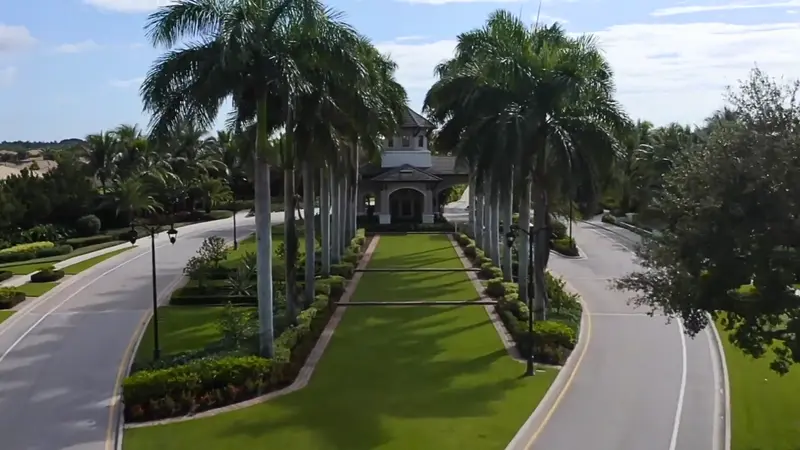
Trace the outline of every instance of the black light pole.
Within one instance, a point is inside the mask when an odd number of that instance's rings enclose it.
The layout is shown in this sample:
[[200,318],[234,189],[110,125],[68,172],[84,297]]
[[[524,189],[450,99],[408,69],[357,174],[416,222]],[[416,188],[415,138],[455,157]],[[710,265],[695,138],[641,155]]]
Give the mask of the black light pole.
[[233,246],[234,250],[238,249],[237,231],[236,218],[237,209],[236,200],[236,196],[235,189],[232,189],[233,209]]
[[[153,355],[154,360],[160,359],[159,327],[158,318],[158,303],[155,246],[155,235],[162,230],[159,225],[141,225],[145,229],[150,233],[151,241],[152,282],[152,287],[153,327],[154,344]],[[175,244],[178,231],[174,227],[174,222],[167,232],[171,244]],[[131,229],[129,233],[129,241],[134,245],[138,237],[138,234],[133,223],[131,223]]]
[[[528,310],[528,350],[525,376],[531,376],[535,375],[533,357],[533,304],[532,300],[533,286],[532,271],[530,269],[528,279],[528,296],[527,300]],[[512,224],[506,236],[506,243],[510,251],[514,244],[517,232],[522,232],[528,236],[529,249],[528,256],[528,266],[532,269],[533,261],[533,233],[531,229],[527,231],[516,225]]]

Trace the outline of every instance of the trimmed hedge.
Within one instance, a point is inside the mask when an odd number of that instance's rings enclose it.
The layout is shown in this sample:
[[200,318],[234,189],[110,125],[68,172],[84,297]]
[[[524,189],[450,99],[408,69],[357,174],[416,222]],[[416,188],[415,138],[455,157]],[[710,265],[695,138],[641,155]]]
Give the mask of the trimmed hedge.
[[38,242],[35,242],[23,244],[20,244],[0,250],[0,254],[24,253],[28,253],[30,252],[34,253],[42,249],[55,247],[55,243],[48,241],[42,241]]
[[492,276],[486,284],[485,294],[498,300],[495,309],[515,343],[521,356],[527,355],[532,344],[535,362],[548,364],[563,365],[576,344],[581,311],[581,307],[577,296],[566,291],[564,281],[546,272],[546,282],[549,302],[549,311],[554,319],[534,322],[532,335],[527,332],[529,307],[519,299],[518,287],[517,283],[504,281],[501,270],[492,264],[491,260],[486,258],[483,251],[477,248],[474,241],[465,234],[460,233],[455,238],[473,264],[480,266],[482,277]]
[[570,256],[575,257],[579,256],[579,252],[576,243],[574,239],[567,236],[560,239],[556,239],[551,242],[551,249],[557,252],[566,256]]
[[0,282],[2,282],[7,280],[13,277],[14,274],[10,271],[8,271],[0,270]]
[[59,245],[59,246],[48,248],[43,248],[35,252],[35,258],[46,258],[50,257],[66,255],[75,251],[71,245]]
[[0,288],[0,309],[10,309],[22,302],[26,299],[25,293],[15,290],[11,288]]
[[229,356],[218,358],[212,356],[193,361],[187,364],[163,369],[138,371],[123,381],[124,419],[129,422],[137,422],[181,416],[244,401],[290,384],[295,378],[321,333],[330,316],[331,311],[329,297],[320,294],[309,308],[299,313],[297,324],[283,332],[275,341],[275,356],[270,359],[254,356]]
[[102,223],[98,217],[94,214],[91,214],[80,217],[75,224],[75,228],[78,234],[83,237],[92,236],[97,235],[102,227]]
[[63,244],[72,246],[75,249],[82,248],[87,246],[101,244],[111,242],[117,240],[125,240],[123,239],[119,239],[115,236],[105,234],[86,237],[82,237],[67,239],[63,242]]
[[57,270],[51,266],[52,267],[41,270],[30,275],[30,279],[32,283],[38,283],[51,282],[56,281],[61,279],[65,276],[65,272],[62,270]]

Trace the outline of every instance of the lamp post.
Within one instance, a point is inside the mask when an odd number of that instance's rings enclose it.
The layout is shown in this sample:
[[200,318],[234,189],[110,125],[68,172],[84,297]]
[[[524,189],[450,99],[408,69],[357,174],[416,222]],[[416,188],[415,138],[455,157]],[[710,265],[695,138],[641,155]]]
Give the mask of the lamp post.
[[[535,374],[533,360],[533,303],[532,305],[533,281],[531,270],[528,277],[528,296],[527,300],[528,310],[528,350],[525,376],[532,376]],[[516,225],[512,224],[509,231],[505,234],[506,240],[506,244],[510,251],[514,244],[516,239],[517,232],[522,232],[528,236],[529,249],[528,250],[528,267],[533,268],[533,242],[534,230],[525,230]],[[502,232],[502,222],[501,224],[501,234]]]
[[[155,235],[162,230],[160,225],[140,225],[150,233],[151,241],[152,282],[152,296],[153,318],[154,325],[153,330],[154,343],[153,356],[154,360],[160,359],[159,329],[158,320],[158,303],[155,246]],[[171,244],[175,244],[178,232],[174,227],[174,223],[172,223],[167,233]],[[131,223],[131,229],[129,233],[129,240],[131,244],[135,244],[138,238],[138,234],[133,223]]]

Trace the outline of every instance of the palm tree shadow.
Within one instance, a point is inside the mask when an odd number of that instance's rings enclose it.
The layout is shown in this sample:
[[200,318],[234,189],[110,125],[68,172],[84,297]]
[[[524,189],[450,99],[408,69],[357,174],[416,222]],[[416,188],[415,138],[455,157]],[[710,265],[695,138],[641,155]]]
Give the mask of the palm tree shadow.
[[401,421],[452,419],[468,417],[488,417],[494,414],[490,404],[503,398],[507,391],[525,382],[515,377],[485,377],[487,367],[509,356],[497,340],[489,346],[482,344],[472,348],[468,344],[486,335],[487,318],[478,315],[465,319],[459,308],[365,308],[348,310],[309,385],[299,392],[277,399],[271,404],[264,406],[280,413],[238,422],[223,430],[224,434],[266,439],[267,434],[281,429],[274,445],[293,443],[290,430],[301,430],[313,436],[314,442],[325,442],[324,448],[340,450],[372,450],[398,437],[388,429],[387,423]]

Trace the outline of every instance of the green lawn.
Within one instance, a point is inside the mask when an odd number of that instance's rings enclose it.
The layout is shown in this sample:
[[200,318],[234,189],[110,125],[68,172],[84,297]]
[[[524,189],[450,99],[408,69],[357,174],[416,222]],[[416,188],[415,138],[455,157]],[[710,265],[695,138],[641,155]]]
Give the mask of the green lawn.
[[[299,391],[260,405],[208,418],[167,425],[126,430],[124,450],[181,449],[225,450],[235,448],[287,448],[309,450],[397,450],[420,449],[455,450],[503,449],[534,409],[556,375],[557,371],[546,371],[533,378],[519,378],[525,367],[509,357],[482,307],[353,307],[347,311],[308,386]],[[383,236],[379,245],[379,260],[394,267],[420,259],[413,257],[449,243],[442,237],[415,236]],[[394,300],[402,281],[385,277],[382,292],[386,300]],[[378,277],[359,287],[357,297],[365,296],[360,291],[376,289]],[[431,292],[437,289],[434,283],[424,279]],[[471,288],[465,276],[463,283]]]
[[793,368],[790,373],[782,377],[772,371],[769,367],[772,355],[768,354],[763,358],[757,360],[745,355],[741,350],[734,347],[728,340],[726,332],[718,326],[724,349],[729,375],[731,398],[732,422],[732,450],[797,450],[800,439],[800,367]]
[[[381,237],[380,244],[370,263],[370,268],[446,268],[463,269],[463,265],[457,257],[452,245],[443,235],[427,234],[411,234],[409,235],[386,235]],[[409,251],[409,242],[413,242],[413,251]]]
[[52,289],[59,283],[55,282],[32,283],[30,282],[23,285],[12,288],[16,291],[24,292],[28,297],[38,297],[43,295]]
[[130,250],[135,247],[131,246],[132,247],[127,247],[91,258],[64,268],[65,273],[71,275],[77,274],[94,266],[123,252]]
[[14,311],[6,310],[0,310],[0,323],[1,323],[13,315]]
[[[216,325],[216,321],[224,311],[224,307],[163,306],[158,309],[159,317],[159,338],[162,355],[174,354],[189,350],[201,349],[210,344],[220,339],[220,334]],[[152,360],[153,352],[153,322],[150,321],[135,356],[135,362],[144,363]]]
[[115,241],[83,247],[78,249],[69,254],[45,258],[40,258],[26,261],[4,264],[0,265],[0,269],[10,271],[16,275],[24,275],[32,273],[53,265],[58,262],[106,248],[118,245],[124,241]]

